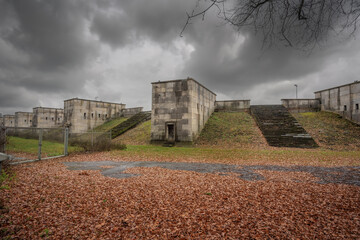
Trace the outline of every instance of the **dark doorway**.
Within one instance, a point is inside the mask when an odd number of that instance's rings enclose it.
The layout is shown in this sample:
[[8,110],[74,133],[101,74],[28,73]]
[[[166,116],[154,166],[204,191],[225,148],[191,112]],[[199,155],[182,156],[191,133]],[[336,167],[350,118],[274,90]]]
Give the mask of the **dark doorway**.
[[171,142],[175,142],[175,123],[166,123],[166,141]]

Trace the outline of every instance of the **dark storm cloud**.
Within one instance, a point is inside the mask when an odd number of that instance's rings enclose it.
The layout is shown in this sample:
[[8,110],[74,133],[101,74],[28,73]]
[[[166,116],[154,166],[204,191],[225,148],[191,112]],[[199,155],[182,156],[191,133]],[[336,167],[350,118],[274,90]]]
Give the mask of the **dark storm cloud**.
[[[3,85],[0,89],[0,107],[5,108],[12,106],[28,106],[30,99],[36,99],[36,93],[59,93],[63,91],[69,91],[80,90],[86,80],[78,74],[88,62],[90,58],[96,54],[97,48],[96,44],[85,36],[85,25],[91,9],[91,4],[85,4],[81,1],[0,1],[0,54],[0,81]],[[15,89],[19,89],[18,94],[12,95],[17,97],[8,97],[10,88],[11,94],[16,93]],[[34,105],[39,101],[31,101]]]
[[84,16],[86,16],[86,11],[74,1],[11,1],[11,8],[9,5],[9,10],[12,10],[17,19],[16,25],[5,35],[4,39],[11,43],[15,48],[20,49],[27,53],[31,58],[31,63],[45,70],[49,70],[70,67],[78,66],[83,64],[92,52],[93,46],[81,34],[84,29]]
[[[359,53],[353,50],[359,47],[354,41],[346,42],[331,42],[322,48],[316,48],[311,52],[303,52],[293,48],[276,45],[272,48],[262,48],[262,37],[250,31],[246,30],[240,33],[235,32],[230,26],[219,26],[219,20],[215,18],[213,13],[205,22],[197,22],[189,35],[187,35],[188,40],[194,45],[195,50],[192,52],[190,60],[186,64],[183,73],[198,79],[211,89],[236,97],[238,93],[245,93],[252,88],[257,85],[265,83],[271,84],[286,80],[290,80],[295,81],[323,70],[330,63],[340,57],[349,57]],[[345,81],[345,75],[343,79],[337,79],[337,83],[350,82],[355,80],[351,78]],[[310,81],[306,84],[311,85]],[[277,97],[280,99],[281,95]]]
[[123,47],[127,44],[134,43],[141,40],[150,39],[164,45],[169,45],[174,40],[180,37],[181,29],[185,23],[186,17],[186,11],[195,6],[195,2],[192,0],[177,1],[161,0],[125,0],[123,1],[115,1],[105,5],[99,4],[95,15],[92,22],[91,31],[99,36],[102,41],[106,42],[113,47]]
[[[120,99],[131,106],[144,98],[143,103],[149,100],[151,94],[144,96],[144,92],[149,92],[151,87],[147,81],[167,80],[173,78],[193,77],[215,92],[230,97],[246,96],[258,86],[267,87],[269,96],[263,96],[264,101],[268,97],[280,99],[288,87],[280,83],[301,81],[302,90],[312,91],[310,85],[316,83],[310,76],[324,72],[329,64],[335,69],[322,75],[324,79],[318,80],[315,90],[330,87],[325,83],[330,81],[332,85],[353,81],[352,77],[358,75],[359,53],[360,44],[350,43],[333,43],[323,49],[316,49],[309,54],[296,50],[279,46],[272,49],[262,49],[261,37],[248,30],[237,32],[217,18],[215,9],[207,14],[204,21],[196,18],[185,30],[183,39],[179,36],[186,19],[186,11],[190,12],[197,4],[198,0],[78,0],[26,0],[0,0],[0,112],[11,107],[18,108],[38,104],[37,95],[59,98],[60,103],[64,97],[101,97],[110,101],[117,96],[125,96],[131,91],[131,99]],[[167,73],[161,58],[166,59],[167,63],[181,66]],[[201,0],[196,11],[200,11],[210,2]],[[102,77],[107,68],[117,74]],[[341,71],[335,72],[339,65],[343,66]],[[128,58],[121,58],[122,50]],[[118,60],[128,63],[116,65]],[[188,48],[193,49],[190,57]],[[167,77],[158,80],[158,76]],[[130,57],[133,62],[126,62]],[[148,56],[156,56],[155,60]],[[338,81],[340,75],[344,78]],[[273,90],[272,85],[278,87]]]

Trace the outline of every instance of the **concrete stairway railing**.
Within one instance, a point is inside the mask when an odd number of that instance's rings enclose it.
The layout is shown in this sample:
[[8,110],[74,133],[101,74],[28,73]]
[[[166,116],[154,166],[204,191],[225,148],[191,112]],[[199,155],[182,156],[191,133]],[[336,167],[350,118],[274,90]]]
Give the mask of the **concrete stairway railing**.
[[129,130],[133,128],[139,124],[150,119],[151,119],[151,112],[141,112],[131,117],[125,121],[114,127],[111,131],[111,135],[112,139],[113,139],[119,136]]

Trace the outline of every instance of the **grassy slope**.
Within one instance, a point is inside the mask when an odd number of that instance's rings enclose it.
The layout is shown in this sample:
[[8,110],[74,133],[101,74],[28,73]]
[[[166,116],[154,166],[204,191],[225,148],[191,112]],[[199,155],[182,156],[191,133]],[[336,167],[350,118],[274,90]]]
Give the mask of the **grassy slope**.
[[[16,137],[9,137],[9,142],[6,146],[7,151],[14,152],[23,152],[33,154],[37,154],[38,152],[38,140],[36,139],[28,139]],[[64,154],[64,144],[42,140],[42,153],[48,156],[53,156],[60,155]],[[70,152],[69,153],[78,151],[81,150],[77,147],[69,146],[68,151]]]
[[126,132],[113,140],[113,141],[117,142],[121,142],[127,145],[146,145],[150,143],[151,125],[151,120],[146,121],[140,124],[134,128]]
[[247,113],[243,112],[235,112],[231,113],[221,112],[214,112],[206,124],[199,137],[195,143],[198,146],[213,146],[234,148],[235,147],[263,147],[267,145],[266,142],[251,115]]
[[111,120],[95,128],[94,127],[94,131],[102,132],[106,132],[109,131],[116,126],[123,122],[127,120],[127,118],[118,118]]
[[340,117],[336,114],[327,112],[310,112],[306,113],[294,113],[293,115],[298,121],[315,140],[321,148],[337,150],[360,150],[360,126],[357,125],[345,119]]

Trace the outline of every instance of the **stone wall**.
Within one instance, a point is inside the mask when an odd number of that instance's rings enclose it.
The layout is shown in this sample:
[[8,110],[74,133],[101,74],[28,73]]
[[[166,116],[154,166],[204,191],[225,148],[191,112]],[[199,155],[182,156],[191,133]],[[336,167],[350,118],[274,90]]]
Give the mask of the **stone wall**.
[[15,115],[4,115],[3,118],[4,126],[7,127],[15,127]]
[[31,112],[16,112],[15,115],[15,127],[32,127],[32,122],[34,114]]
[[235,112],[249,112],[250,106],[250,100],[228,100],[224,101],[216,101],[215,104],[215,111]]
[[182,80],[176,80],[152,83],[152,99],[151,140],[154,141],[179,141],[190,142],[196,139],[209,117],[214,112],[215,106],[216,95],[212,92],[193,79],[189,78]]
[[125,104],[105,102],[101,101],[97,101],[84,99],[73,98],[64,101],[64,124],[70,127],[70,132],[85,132],[93,128],[102,124],[109,119],[121,116],[121,111],[125,108]]
[[315,92],[315,98],[320,100],[321,108],[322,111],[329,111],[337,113],[350,120],[355,122],[360,123],[360,82],[356,80],[355,82],[348,84],[336,87]]
[[281,99],[282,103],[283,106],[287,108],[290,112],[298,112],[296,113],[303,112],[313,112],[320,111],[320,101],[317,99]]
[[33,127],[42,128],[47,128],[62,127],[64,119],[64,110],[59,108],[55,108],[35,107],[37,108],[33,108],[33,115],[34,113],[32,125]]
[[133,108],[128,108],[122,109],[121,114],[124,117],[131,117],[143,111],[143,107],[137,107]]

